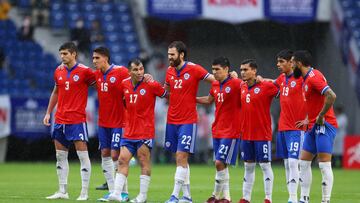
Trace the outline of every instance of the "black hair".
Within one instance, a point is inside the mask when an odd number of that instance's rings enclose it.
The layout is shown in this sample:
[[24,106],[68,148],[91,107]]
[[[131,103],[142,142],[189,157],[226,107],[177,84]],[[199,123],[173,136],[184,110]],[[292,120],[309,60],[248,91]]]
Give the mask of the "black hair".
[[250,64],[248,65],[252,68],[250,69],[258,69],[258,67],[257,63],[255,59],[246,59],[242,61],[241,64],[241,65]]
[[312,64],[312,57],[309,51],[305,50],[297,50],[299,51],[295,51],[294,56],[294,60],[298,62],[300,62],[305,66],[311,66]]
[[77,56],[78,52],[78,49],[76,45],[74,44],[76,43],[71,42],[67,42],[63,44],[62,44],[59,49],[59,51],[63,50],[67,50],[71,53],[74,53],[75,52]]
[[179,54],[183,53],[184,55],[184,60],[188,59],[187,58],[187,49],[185,44],[181,41],[174,41],[167,47],[170,48],[176,48]]
[[288,49],[283,49],[285,50],[281,50],[276,56],[276,58],[279,58],[284,59],[288,61],[291,60],[292,56],[293,56],[294,52]]
[[96,48],[92,51],[94,52],[102,55],[108,57],[108,63],[110,63],[110,52],[108,48],[101,46]]
[[131,59],[128,63],[128,69],[131,69],[131,64],[135,64],[133,65],[140,66],[138,65],[143,64],[141,60],[138,58],[133,58],[135,59]]
[[226,67],[230,68],[230,62],[228,58],[223,56],[221,56],[216,58],[215,58],[212,63],[212,65],[219,65],[224,68]]

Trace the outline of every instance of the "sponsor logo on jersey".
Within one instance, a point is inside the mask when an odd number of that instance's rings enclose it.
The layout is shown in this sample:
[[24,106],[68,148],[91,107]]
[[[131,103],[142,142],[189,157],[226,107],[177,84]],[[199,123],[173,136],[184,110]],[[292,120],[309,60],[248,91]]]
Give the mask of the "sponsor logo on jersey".
[[231,89],[230,87],[226,87],[225,90],[226,93],[228,93],[232,90]]
[[189,146],[185,146],[184,149],[189,149]]
[[296,85],[296,82],[294,81],[292,81],[290,85],[293,89]]
[[118,147],[118,146],[117,142],[115,145],[114,143],[114,147]]
[[141,89],[140,92],[141,95],[143,95],[147,92],[146,91],[145,89]]
[[264,158],[268,158],[268,155],[266,154],[265,153]]
[[223,155],[220,156],[221,159],[225,159],[225,156]]
[[74,75],[73,78],[73,79],[76,83],[79,79],[79,76],[78,75]]
[[110,77],[110,81],[111,83],[115,83],[116,79],[115,77]]
[[60,75],[59,80],[62,80],[62,77]]
[[190,74],[186,73],[184,75],[184,79],[187,80],[190,78]]
[[254,93],[257,94],[260,92],[260,87],[259,89],[258,87],[254,89]]
[[171,79],[172,81],[174,78],[174,76],[172,76]]
[[129,93],[129,90],[127,89],[126,88],[125,93]]

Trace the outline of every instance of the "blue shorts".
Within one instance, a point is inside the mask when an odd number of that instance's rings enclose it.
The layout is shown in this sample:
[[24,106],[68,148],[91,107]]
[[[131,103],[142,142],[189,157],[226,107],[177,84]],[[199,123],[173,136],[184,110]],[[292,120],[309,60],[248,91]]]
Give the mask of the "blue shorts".
[[223,163],[228,164],[235,165],[236,163],[238,151],[239,150],[240,140],[238,139],[233,139],[217,138],[213,138],[213,144],[214,156],[214,160],[222,161]]
[[120,148],[120,142],[122,135],[123,128],[108,128],[99,126],[98,132],[99,144],[100,149],[106,149],[119,150]]
[[242,160],[247,161],[266,162],[272,161],[271,160],[271,141],[258,141],[242,140],[241,143],[241,154]]
[[279,131],[277,135],[276,142],[276,154],[277,158],[281,158],[286,159],[291,158],[295,159],[299,159],[300,152],[302,148],[304,133],[304,131],[296,130],[291,130],[287,131]]
[[194,153],[195,149],[195,143],[197,131],[197,126],[194,122],[194,124],[167,124],[166,126],[165,145],[165,149],[174,153],[178,151],[186,152],[190,153]]
[[142,145],[146,145],[149,149],[150,151],[152,148],[154,143],[154,139],[147,139],[135,140],[123,138],[120,142],[121,147],[126,147],[131,153],[134,157],[136,155],[137,151]]
[[74,124],[59,124],[55,123],[54,125],[54,129],[52,135],[52,139],[59,141],[61,144],[67,148],[69,148],[70,144],[74,141],[88,141],[88,134],[87,125],[85,121],[84,123]]
[[305,134],[304,142],[303,146],[303,150],[307,151],[313,154],[322,153],[326,153],[331,154],[333,150],[333,145],[336,134],[337,129],[329,123],[325,122],[326,123],[322,126],[315,124],[312,129]]

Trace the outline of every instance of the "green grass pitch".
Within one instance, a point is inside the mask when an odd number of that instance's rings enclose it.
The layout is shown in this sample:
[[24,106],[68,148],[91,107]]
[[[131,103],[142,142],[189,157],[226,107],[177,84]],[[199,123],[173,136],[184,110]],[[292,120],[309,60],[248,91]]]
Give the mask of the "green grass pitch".
[[[68,182],[68,187],[70,200],[46,200],[45,197],[54,193],[57,189],[57,179],[54,160],[54,163],[12,163],[0,164],[0,202],[6,202],[13,203],[22,202],[26,203],[45,202],[77,202],[76,199],[80,192],[81,184],[80,180],[79,165],[77,162],[70,162],[70,172]],[[335,182],[333,187],[332,200],[333,203],[360,203],[360,172],[347,170],[334,169]],[[163,202],[169,198],[173,188],[175,165],[153,165],[151,182],[148,195],[148,202]],[[214,174],[215,170],[213,166],[203,165],[191,165],[191,190],[194,203],[202,203],[210,196],[213,189],[214,181]],[[275,179],[273,193],[273,203],[278,203],[287,202],[288,194],[286,189],[283,166],[273,166]],[[242,195],[242,188],[243,166],[230,168],[230,180],[231,194],[233,202],[237,202]],[[99,163],[96,162],[92,164],[92,173],[89,193],[90,197],[89,202],[94,202],[104,194],[104,192],[95,190],[95,187],[103,183],[104,179]],[[317,203],[321,201],[321,175],[317,166],[313,166],[313,181],[311,193],[311,202]],[[253,189],[252,200],[253,203],[262,203],[264,196],[262,178],[262,174],[259,166],[257,166],[255,184]],[[140,168],[137,166],[130,168],[129,183],[129,192],[131,197],[135,197],[139,190],[139,178]]]

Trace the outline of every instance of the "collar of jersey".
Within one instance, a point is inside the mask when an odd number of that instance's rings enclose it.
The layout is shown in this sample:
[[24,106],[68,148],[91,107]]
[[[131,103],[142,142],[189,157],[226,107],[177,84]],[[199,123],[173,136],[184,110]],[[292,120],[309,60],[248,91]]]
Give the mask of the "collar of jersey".
[[104,81],[106,81],[107,74],[113,69],[114,65],[113,63],[108,70],[103,74]]
[[294,73],[291,73],[288,77],[285,73],[286,83],[287,84],[289,79],[293,76]]
[[304,80],[305,81],[309,74],[313,69],[312,66],[303,78]]
[[67,78],[69,78],[72,71],[77,67],[79,63],[77,63],[70,69],[69,69],[65,66],[67,68],[65,68],[67,71]]
[[186,67],[187,63],[187,62],[186,60],[184,64],[178,71],[175,67],[176,74],[177,72],[177,77],[179,77],[181,73],[182,70]]
[[228,75],[228,77],[222,82],[220,82],[220,90],[222,90],[222,86],[229,80],[231,79],[230,75]]
[[133,85],[132,81],[130,79],[131,84],[134,88],[133,89],[134,93],[136,90],[140,85],[143,81],[144,80],[144,76],[141,81],[140,80],[134,87]]

